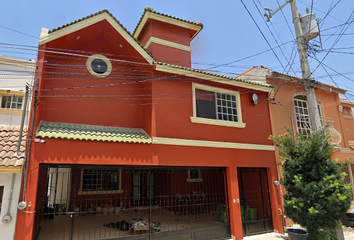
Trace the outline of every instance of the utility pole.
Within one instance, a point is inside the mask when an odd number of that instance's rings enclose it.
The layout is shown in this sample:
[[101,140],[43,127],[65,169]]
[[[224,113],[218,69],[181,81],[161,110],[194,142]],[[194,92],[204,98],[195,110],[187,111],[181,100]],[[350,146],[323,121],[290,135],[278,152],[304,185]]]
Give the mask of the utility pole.
[[[273,12],[267,8],[265,9],[269,12],[265,14],[268,22],[271,17],[288,3],[291,3],[291,7],[294,26],[295,27],[296,39],[301,66],[302,72],[302,76],[304,83],[308,106],[310,121],[312,130],[317,131],[321,130],[322,126],[321,122],[315,94],[314,85],[314,80],[312,79],[309,65],[306,44],[309,41],[307,37],[305,37],[301,27],[301,22],[300,17],[301,17],[297,9],[296,0],[289,0],[282,4],[279,8]],[[308,30],[311,31],[311,29]]]
[[304,37],[301,27],[300,19],[300,15],[297,9],[296,0],[291,0],[291,7],[294,26],[295,28],[296,38],[301,66],[302,72],[308,105],[310,120],[311,126],[313,131],[318,131],[322,128],[318,109],[317,104],[314,87],[314,82],[311,75],[305,43],[309,41]]

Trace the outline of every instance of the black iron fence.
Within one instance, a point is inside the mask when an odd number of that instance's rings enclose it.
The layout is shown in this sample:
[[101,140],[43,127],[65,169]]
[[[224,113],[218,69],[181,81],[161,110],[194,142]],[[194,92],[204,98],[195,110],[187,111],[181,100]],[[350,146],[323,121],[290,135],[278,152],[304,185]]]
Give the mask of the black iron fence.
[[206,168],[128,167],[106,166],[60,166],[41,166],[37,205],[34,239],[67,239],[71,240],[131,238],[140,237],[139,239],[191,239],[212,239],[230,237],[225,169],[219,168]]

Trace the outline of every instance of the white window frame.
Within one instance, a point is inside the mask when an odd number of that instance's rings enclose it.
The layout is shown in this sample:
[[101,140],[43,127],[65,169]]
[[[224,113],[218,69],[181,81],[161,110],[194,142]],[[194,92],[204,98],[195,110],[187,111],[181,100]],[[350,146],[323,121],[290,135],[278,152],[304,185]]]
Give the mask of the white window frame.
[[[23,108],[24,100],[23,102],[24,98],[22,95],[13,95],[5,94],[1,94],[0,104],[0,108],[3,109],[8,109],[21,111]],[[11,97],[10,107],[9,108],[5,107],[2,107],[2,102],[4,97]],[[19,104],[18,102],[14,102],[14,97],[21,98],[22,98],[21,101],[21,108],[12,108],[12,105],[15,104]]]
[[[300,133],[299,129],[304,129],[308,134],[311,130],[311,124],[309,112],[309,107],[306,95],[307,94],[299,93],[294,95],[293,96],[293,106],[295,118],[295,122],[296,128],[297,133]],[[295,101],[303,103],[306,103],[306,108],[307,114],[301,113],[303,114],[296,113],[296,107],[300,107],[299,106],[295,106]],[[322,118],[324,117],[323,109],[321,101],[318,100],[320,99],[316,99],[317,101],[317,106],[321,120],[321,125],[322,123],[323,122]],[[305,121],[302,120],[302,122],[308,124],[308,128],[306,129],[302,127],[299,128],[298,125],[298,117],[302,117],[307,120]],[[304,96],[306,99],[307,100],[297,99],[295,98],[299,96]],[[303,108],[302,105],[301,108]]]
[[[122,172],[120,168],[119,170],[119,180],[118,178],[119,184],[119,189],[115,190],[83,190],[83,182],[84,170],[87,169],[92,169],[90,168],[85,168],[81,169],[81,175],[80,188],[78,192],[79,195],[89,195],[106,194],[119,194],[124,192],[121,187],[122,183]],[[94,169],[93,167],[93,170],[108,170],[106,169]]]
[[[246,124],[242,122],[242,114],[240,100],[240,94],[238,91],[234,91],[215,87],[200,84],[196,83],[192,83],[193,101],[193,116],[190,117],[192,123],[197,123],[215,125],[221,126],[234,127],[241,128],[245,128]],[[229,121],[223,120],[211,119],[207,118],[197,117],[196,95],[196,89],[215,92],[216,93],[222,93],[232,95],[236,97],[236,102],[237,112],[238,122]]]

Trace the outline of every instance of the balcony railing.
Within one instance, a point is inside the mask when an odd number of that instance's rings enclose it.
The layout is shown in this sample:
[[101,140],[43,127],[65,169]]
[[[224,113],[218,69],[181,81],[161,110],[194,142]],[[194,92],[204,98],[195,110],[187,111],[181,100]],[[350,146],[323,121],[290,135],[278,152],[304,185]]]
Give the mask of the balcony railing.
[[[308,115],[294,115],[296,116],[291,116],[291,120],[293,127],[294,131],[307,135],[311,132],[312,129],[310,120]],[[330,140],[332,145],[339,147],[342,140],[342,136],[334,127],[334,120],[331,118],[325,117],[321,117],[321,119],[320,119],[322,127],[327,127],[328,131],[331,133]]]

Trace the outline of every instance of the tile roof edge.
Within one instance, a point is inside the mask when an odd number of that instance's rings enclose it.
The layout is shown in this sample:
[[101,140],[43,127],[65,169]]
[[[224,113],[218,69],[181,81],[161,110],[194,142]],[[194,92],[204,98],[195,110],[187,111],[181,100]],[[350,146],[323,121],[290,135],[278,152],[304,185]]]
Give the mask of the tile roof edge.
[[[260,68],[271,71],[273,76],[273,73],[278,74],[282,76],[287,77],[296,81],[300,81],[303,79],[298,77],[297,77],[282,73],[281,73],[277,71],[272,70],[262,65],[258,65],[260,66],[254,66],[240,74],[235,77],[236,78],[241,76],[257,68]],[[339,92],[340,93],[345,93],[347,90],[332,86],[331,85],[316,81],[315,80],[315,84],[319,85],[320,86],[327,87],[335,90]]]
[[86,20],[91,18],[105,13],[109,15],[118,25],[122,27],[122,28],[147,54],[153,59],[153,57],[141,44],[136,38],[134,38],[133,34],[128,31],[119,20],[118,20],[106,9],[102,9],[101,11],[94,13],[71,22],[61,26],[48,31],[48,35],[50,35],[52,33],[59,31],[63,29],[71,26],[75,24]]
[[149,12],[155,14],[172,19],[177,20],[182,22],[192,24],[201,27],[201,29],[199,31],[203,28],[203,24],[200,22],[191,21],[183,19],[166,14],[161,13],[156,11],[150,7],[148,6],[147,5],[144,9],[144,11],[139,20],[132,34],[134,36],[146,13]]
[[250,81],[237,78],[229,76],[208,72],[201,70],[193,68],[190,68],[178,65],[175,65],[163,62],[154,61],[154,63],[159,64],[157,65],[167,66],[180,69],[189,71],[194,72],[200,73],[213,76],[218,77],[224,78],[230,80],[235,80],[239,82],[252,84],[253,85],[261,86],[265,87],[274,88],[274,86],[270,84],[256,82],[254,81]]
[[[143,130],[144,132],[146,131],[142,128],[138,128],[122,127],[113,126],[101,125],[88,124],[76,123],[60,122],[56,122],[50,121],[40,120],[40,124],[38,125],[39,127],[37,129],[43,124],[47,124],[54,123],[59,124],[74,125],[85,126],[96,127],[113,128],[128,129],[132,129]],[[36,133],[37,135],[37,130]]]

